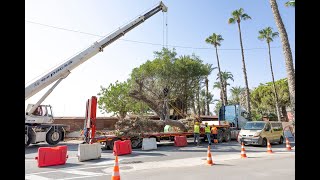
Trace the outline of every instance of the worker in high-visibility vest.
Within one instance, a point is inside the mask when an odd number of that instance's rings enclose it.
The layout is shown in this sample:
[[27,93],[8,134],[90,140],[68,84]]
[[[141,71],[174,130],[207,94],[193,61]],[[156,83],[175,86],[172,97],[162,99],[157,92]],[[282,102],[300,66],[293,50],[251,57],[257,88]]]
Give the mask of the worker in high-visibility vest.
[[211,133],[213,134],[214,139],[214,143],[218,143],[217,137],[218,131],[217,127],[214,125],[213,126],[211,129]]
[[210,127],[206,121],[205,124],[205,133],[207,137],[208,143],[210,146],[211,144],[211,132]]
[[200,130],[199,122],[195,122],[194,129],[194,144],[198,146],[199,146],[199,142]]

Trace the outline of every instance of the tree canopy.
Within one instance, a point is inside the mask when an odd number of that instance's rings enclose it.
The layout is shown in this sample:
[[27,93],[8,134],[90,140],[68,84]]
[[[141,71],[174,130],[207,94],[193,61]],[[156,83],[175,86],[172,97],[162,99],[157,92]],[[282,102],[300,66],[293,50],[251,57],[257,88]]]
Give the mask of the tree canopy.
[[[253,112],[254,110],[256,115],[255,118],[260,118],[263,116],[271,114],[275,114],[275,99],[273,91],[273,87],[272,82],[267,82],[269,83],[261,84],[251,92],[251,100],[253,108]],[[285,109],[286,107],[290,105],[289,94],[288,83],[286,78],[275,81],[275,84],[278,92],[279,98],[279,106]],[[282,111],[283,115],[286,113]]]

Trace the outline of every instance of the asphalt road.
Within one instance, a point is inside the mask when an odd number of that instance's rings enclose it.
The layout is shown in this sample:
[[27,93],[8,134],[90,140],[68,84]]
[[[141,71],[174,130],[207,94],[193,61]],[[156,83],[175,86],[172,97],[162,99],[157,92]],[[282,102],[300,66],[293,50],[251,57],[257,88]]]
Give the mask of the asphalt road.
[[[211,147],[212,158],[215,164],[212,166],[206,166],[207,148],[207,143],[203,143],[198,147],[190,143],[185,147],[174,147],[172,142],[158,144],[157,150],[142,151],[141,149],[134,149],[132,154],[119,156],[119,163],[121,179],[148,179],[152,180],[167,179],[193,179],[196,177],[217,177],[221,179],[266,179],[271,177],[273,180],[278,179],[294,179],[294,159],[295,161],[294,143],[291,138],[291,144],[293,151],[286,151],[285,144],[280,145],[276,144],[272,145],[273,154],[266,153],[267,147],[245,146],[246,154],[249,158],[243,159],[240,158],[241,147],[237,142],[221,143]],[[65,165],[53,166],[39,168],[35,159],[38,148],[48,146],[44,144],[33,145],[25,149],[25,178],[37,180],[60,179],[111,179],[114,163],[114,157],[111,150],[103,150],[101,159],[82,162],[78,162],[77,155],[78,140],[73,142],[61,143],[59,145],[68,145],[68,158]]]

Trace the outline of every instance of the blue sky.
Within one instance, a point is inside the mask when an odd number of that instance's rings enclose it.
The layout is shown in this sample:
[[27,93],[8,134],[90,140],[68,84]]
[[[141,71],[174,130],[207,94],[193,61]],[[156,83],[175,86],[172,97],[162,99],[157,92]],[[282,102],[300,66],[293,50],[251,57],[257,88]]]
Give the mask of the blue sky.
[[[106,87],[117,80],[124,81],[129,77],[132,69],[153,58],[153,52],[161,50],[163,43],[168,45],[169,49],[175,48],[178,55],[190,55],[194,53],[207,63],[217,66],[215,52],[213,46],[205,43],[205,39],[213,33],[221,34],[224,39],[219,51],[220,65],[222,70],[231,72],[234,76],[234,82],[230,82],[231,86],[244,86],[239,38],[237,26],[226,23],[231,16],[231,12],[242,7],[247,14],[251,16],[252,20],[242,21],[241,26],[245,57],[249,87],[256,87],[260,84],[271,81],[270,69],[266,42],[258,40],[258,31],[268,26],[272,27],[274,31],[278,31],[274,20],[269,1],[201,0],[175,1],[163,0],[164,4],[168,7],[168,13],[159,12],[132,30],[120,39],[105,48],[103,52],[98,54],[73,70],[69,76],[61,82],[43,103],[53,105],[54,116],[84,116],[86,100],[100,91],[100,86]],[[89,1],[81,0],[58,1],[40,0],[25,0],[25,81],[27,85],[87,47],[104,36],[109,34],[158,4],[161,1],[155,0],[93,0]],[[288,34],[293,57],[295,60],[295,9],[284,6],[285,0],[277,0],[279,9]],[[286,78],[286,72],[280,37],[272,41],[271,48],[275,80]],[[219,92],[211,87],[216,79],[216,69],[209,78],[210,91],[214,94],[214,98],[219,99]],[[31,103],[36,103],[48,88],[26,100],[26,104]],[[53,28],[46,25],[98,35],[96,36]],[[166,18],[168,23],[167,32],[164,24]],[[106,116],[97,111],[97,116]],[[215,105],[211,105],[211,113]]]

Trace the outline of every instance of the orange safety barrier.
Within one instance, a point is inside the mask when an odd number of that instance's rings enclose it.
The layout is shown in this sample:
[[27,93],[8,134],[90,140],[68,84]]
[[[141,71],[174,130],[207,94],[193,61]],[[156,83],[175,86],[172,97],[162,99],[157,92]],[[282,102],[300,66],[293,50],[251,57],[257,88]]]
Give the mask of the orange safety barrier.
[[132,141],[128,140],[123,141],[119,140],[114,142],[113,153],[116,156],[121,155],[130,154],[132,153],[131,142]]
[[57,165],[61,165],[65,164],[68,157],[67,152],[67,146],[63,145],[65,146],[49,147],[42,147],[38,148],[38,156],[34,158],[36,159],[38,163],[38,167],[53,166]]
[[180,147],[183,146],[187,146],[188,145],[186,136],[175,136],[174,139],[174,146]]

